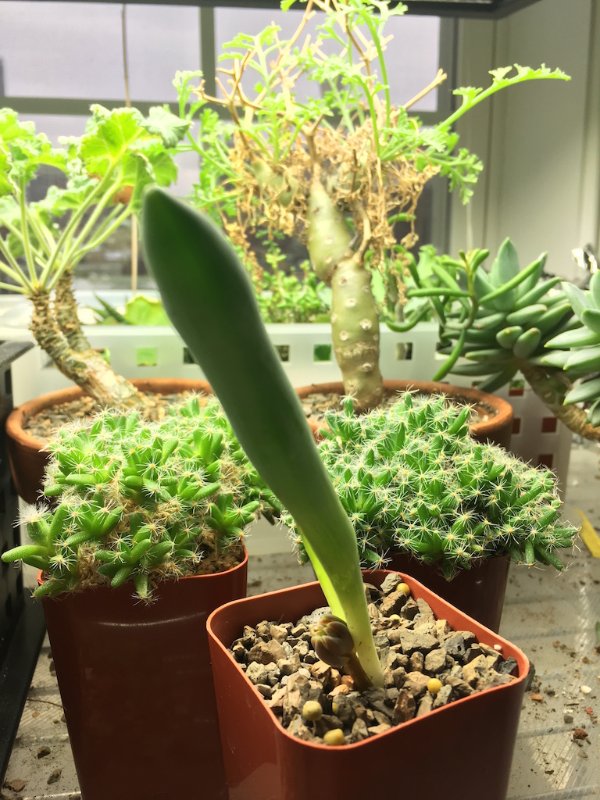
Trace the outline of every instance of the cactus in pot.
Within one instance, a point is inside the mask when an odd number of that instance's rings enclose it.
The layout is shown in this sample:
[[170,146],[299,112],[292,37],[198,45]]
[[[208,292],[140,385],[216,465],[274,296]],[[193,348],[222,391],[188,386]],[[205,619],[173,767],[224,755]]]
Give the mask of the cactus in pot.
[[[300,23],[289,38],[282,38],[278,27],[272,24],[254,37],[241,34],[225,46],[218,78],[219,97],[208,96],[201,76],[184,72],[176,78],[182,116],[199,123],[197,134],[188,133],[185,146],[196,150],[202,159],[201,174],[192,202],[218,220],[249,263],[257,263],[253,244],[258,232],[265,232],[275,244],[286,237],[304,244],[317,277],[331,288],[331,321],[335,356],[341,370],[347,394],[352,394],[359,411],[378,405],[382,396],[382,378],[379,367],[379,320],[403,316],[407,251],[416,243],[415,212],[424,186],[437,174],[448,178],[451,189],[458,189],[466,203],[482,166],[477,157],[460,147],[453,126],[468,111],[499,90],[531,79],[567,79],[562,71],[521,67],[494,69],[490,87],[457,89],[461,105],[446,119],[428,128],[409,112],[412,106],[447,77],[441,70],[421,92],[401,106],[392,102],[386,55],[390,20],[407,10],[401,3],[393,8],[379,0],[308,0]],[[309,80],[324,87],[322,96],[303,99],[300,80]],[[223,122],[208,103],[222,105],[231,122]],[[395,230],[399,222],[409,227],[399,241]]]
[[105,410],[89,422],[64,427],[50,446],[52,457],[45,480],[45,495],[53,505],[30,507],[22,514],[31,542],[2,554],[5,564],[20,560],[43,571],[44,581],[33,594],[43,597],[100,586],[118,587],[132,581],[137,597],[147,602],[159,581],[214,571],[222,555],[238,556],[244,528],[265,508],[270,508],[270,495],[247,460],[219,406],[213,398],[204,406],[194,397],[160,421],[144,421],[139,413],[122,414]]
[[[554,475],[548,469],[531,467],[497,446],[475,442],[468,433],[469,408],[457,410],[442,397],[423,398],[406,393],[386,409],[377,409],[357,418],[349,401],[340,412],[329,412],[319,451],[356,533],[363,566],[380,567],[393,552],[409,555],[441,572],[446,579],[452,579],[459,571],[478,566],[486,558],[507,554],[516,562],[531,565],[537,562],[563,568],[555,551],[570,547],[576,529],[559,521],[560,504]],[[297,545],[302,549],[300,533],[291,516],[285,513],[282,521],[291,527]]]

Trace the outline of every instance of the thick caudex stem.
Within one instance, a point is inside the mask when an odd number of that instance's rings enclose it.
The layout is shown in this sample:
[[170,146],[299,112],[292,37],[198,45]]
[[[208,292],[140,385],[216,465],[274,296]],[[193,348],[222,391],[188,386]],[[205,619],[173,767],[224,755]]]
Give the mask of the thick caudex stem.
[[[76,326],[69,330],[69,338],[59,324],[53,309],[49,292],[42,290],[31,296],[33,311],[31,325],[31,330],[37,343],[49,356],[62,373],[93,398],[99,406],[125,409],[134,408],[143,409],[150,402],[132,384],[113,370],[103,356],[91,347],[81,331],[81,337],[77,336]],[[72,343],[76,340],[84,349],[75,349]]]
[[352,235],[342,215],[327,192],[316,169],[311,183],[308,212],[308,249],[312,264],[319,278],[329,284],[332,290],[332,334],[335,356],[341,371],[346,393],[354,398],[355,409],[361,411],[375,407],[380,403],[383,391],[382,378],[379,367],[379,324],[378,311],[371,287],[371,274],[365,265],[362,251],[352,251]]

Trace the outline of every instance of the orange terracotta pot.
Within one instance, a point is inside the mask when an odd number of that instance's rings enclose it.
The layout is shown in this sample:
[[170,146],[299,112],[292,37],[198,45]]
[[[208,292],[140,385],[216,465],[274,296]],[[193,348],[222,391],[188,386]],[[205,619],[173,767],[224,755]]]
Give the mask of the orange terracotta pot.
[[134,599],[132,584],[118,588],[100,587],[43,600],[48,633],[78,778],[83,800],[201,800],[227,800],[205,623],[209,613],[222,604],[246,594],[247,554],[242,562],[227,571],[161,583],[154,602],[148,605]]
[[[241,634],[244,624],[253,625],[262,620],[296,620],[326,602],[317,582],[230,603],[212,613],[207,623],[228,788],[230,800],[269,800],[362,800],[366,797],[455,798],[462,800],[505,800],[513,750],[529,663],[525,655],[516,647],[459,611],[410,577],[402,575],[416,597],[425,598],[437,616],[446,619],[455,629],[472,631],[482,643],[501,646],[504,657],[514,657],[518,664],[518,678],[512,683],[494,687],[462,699],[361,742],[337,748],[302,741],[288,734],[226,648]],[[369,583],[380,584],[388,573],[380,570],[364,574]]]
[[[20,497],[29,503],[35,503],[42,488],[43,478],[49,455],[44,449],[44,442],[27,432],[23,426],[27,419],[39,412],[52,406],[75,400],[83,395],[82,389],[72,387],[45,394],[21,405],[12,411],[6,421],[7,444],[10,469],[15,488]],[[182,379],[155,378],[149,379],[132,380],[133,384],[142,391],[150,393],[171,394],[193,391],[206,394],[213,393],[208,383],[200,380]]]
[[[481,442],[490,442],[509,449],[512,431],[513,409],[507,401],[492,394],[482,392],[474,388],[460,387],[445,383],[402,380],[386,380],[383,387],[387,394],[412,390],[425,394],[441,393],[446,395],[451,399],[456,398],[491,411],[490,418],[473,424],[470,429],[472,437]],[[342,382],[330,382],[300,387],[295,390],[301,399],[313,393],[344,395],[344,388]],[[319,423],[309,420],[311,427],[318,438],[325,426],[324,422]]]

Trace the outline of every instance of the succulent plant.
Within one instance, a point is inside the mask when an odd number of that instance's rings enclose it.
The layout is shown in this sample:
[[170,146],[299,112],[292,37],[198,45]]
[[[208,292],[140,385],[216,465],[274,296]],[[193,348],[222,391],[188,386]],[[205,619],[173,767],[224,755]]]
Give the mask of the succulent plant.
[[556,351],[542,355],[539,362],[542,366],[562,369],[571,381],[578,381],[564,396],[563,404],[568,405],[586,403],[588,423],[594,427],[600,426],[600,273],[596,272],[591,278],[589,291],[585,291],[572,284],[564,283],[563,290],[571,305],[577,321],[577,326],[558,334],[546,342],[546,348]]
[[[489,272],[482,268],[489,253],[483,249],[461,254],[461,261],[447,258],[431,262],[428,270],[412,268],[417,288],[408,291],[409,298],[429,297],[441,322],[442,351],[450,356],[434,378],[438,381],[448,373],[473,377],[482,391],[493,391],[510,382],[527,364],[543,354],[546,341],[573,325],[571,306],[565,294],[558,287],[562,278],[554,277],[541,280],[546,256],[542,255],[521,269],[516,249],[509,238],[501,246]],[[456,363],[459,356],[465,357],[470,363]]]
[[217,401],[212,399],[204,406],[194,397],[159,422],[147,422],[137,413],[102,412],[90,422],[64,428],[51,446],[52,456],[45,480],[45,496],[53,501],[51,506],[30,507],[24,516],[31,543],[13,549],[2,555],[5,562],[20,560],[44,571],[44,581],[34,594],[41,597],[101,584],[117,587],[132,580],[138,597],[147,601],[157,581],[218,569],[211,559],[240,544],[244,529],[272,499],[243,453]]
[[[496,446],[474,442],[468,431],[470,409],[452,406],[442,397],[418,398],[406,393],[390,406],[356,417],[349,400],[341,410],[327,414],[328,429],[319,447],[324,462],[356,532],[362,563],[366,566],[381,565],[391,550],[409,554],[428,564],[437,565],[446,578],[452,578],[457,571],[470,568],[484,558],[498,554],[508,554],[516,561],[532,564],[538,561],[560,569],[562,564],[554,551],[571,545],[576,529],[559,521],[560,503],[553,474],[548,469],[531,467]],[[285,512],[282,520],[291,527],[301,549],[299,529]]]

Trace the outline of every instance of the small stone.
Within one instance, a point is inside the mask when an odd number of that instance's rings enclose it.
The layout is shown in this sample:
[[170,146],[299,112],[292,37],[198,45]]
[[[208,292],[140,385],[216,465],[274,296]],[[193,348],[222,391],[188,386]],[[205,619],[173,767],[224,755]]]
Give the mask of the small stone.
[[49,776],[47,780],[47,784],[50,785],[55,783],[59,781],[61,777],[62,773],[62,769],[55,769]]
[[570,710],[566,709],[565,709],[563,713],[563,720],[565,724],[572,724],[574,720],[574,716],[572,712]]
[[27,781],[17,778],[13,778],[15,779],[5,780],[4,786],[10,790],[17,793],[22,792],[26,785],[27,785]]
[[342,729],[337,728],[326,732],[323,738],[324,743],[329,746],[338,746],[346,744],[346,738]]
[[279,660],[286,658],[287,654],[281,643],[275,640],[271,640],[266,642],[259,641],[254,644],[248,653],[247,659],[249,664],[255,662],[262,664],[276,663]]
[[434,709],[442,706],[447,704],[451,699],[453,690],[451,686],[445,684],[437,694],[434,699],[433,706]]
[[351,726],[356,718],[356,713],[354,709],[353,704],[349,698],[345,695],[341,694],[333,698],[332,705],[332,711],[341,721],[346,726]]
[[575,727],[572,732],[572,737],[573,741],[581,741],[587,739],[589,735],[585,729],[579,727]]
[[538,693],[531,693],[530,696],[531,701],[535,702],[540,703],[544,702],[544,698],[542,694]]
[[416,697],[418,697],[425,693],[427,689],[427,685],[430,679],[429,676],[419,672],[412,672],[408,673],[403,687],[407,689]]
[[421,598],[417,598],[417,603],[420,619],[425,620],[435,621],[435,617],[431,608],[425,600]]
[[416,650],[419,650],[425,654],[439,645],[438,641],[433,635],[426,633],[418,633],[406,628],[399,628],[389,632],[389,639],[392,644],[400,644],[404,653],[409,655]]
[[288,629],[286,626],[282,625],[271,624],[269,627],[269,635],[275,640],[281,644],[287,637],[288,633]]
[[347,684],[341,683],[336,686],[330,691],[329,696],[332,698],[336,698],[342,695],[346,695],[350,692],[350,688]]
[[256,627],[256,634],[260,637],[266,638],[270,636],[270,629],[271,623],[265,621],[261,621]]
[[290,659],[281,659],[277,662],[277,666],[282,676],[288,676],[294,673],[298,669],[300,662],[297,656],[294,655],[294,657]]
[[381,592],[385,595],[389,594],[394,591],[395,591],[397,586],[403,582],[401,575],[397,573],[390,572],[385,578],[380,587]]
[[39,759],[43,758],[51,754],[51,750],[48,746],[44,746],[40,748],[39,748],[35,756]]
[[256,684],[256,688],[262,696],[266,699],[271,699],[273,692],[273,688],[267,684]]
[[434,697],[430,694],[426,694],[420,701],[416,716],[420,717],[428,713],[432,710]]
[[462,675],[465,681],[474,688],[481,688],[480,683],[485,679],[486,667],[486,656],[480,655],[467,664],[462,669]]
[[360,741],[366,739],[369,735],[369,731],[367,725],[365,721],[361,719],[356,719],[352,727],[351,737],[353,741]]
[[437,648],[427,654],[424,661],[424,667],[427,672],[433,673],[437,673],[443,670],[446,664],[446,653],[445,649]]
[[416,709],[416,702],[414,696],[406,689],[400,689],[394,709],[394,722],[397,724],[404,722],[414,717]]
[[380,722],[379,724],[372,726],[368,729],[369,733],[371,736],[380,734],[390,729],[391,725],[386,722]]
[[593,688],[587,685],[580,685],[580,690],[582,694],[587,695],[591,694]]
[[[407,602],[407,598],[406,594],[398,590],[384,597],[380,604],[379,608],[381,615],[388,617],[393,614],[395,615],[399,615],[402,609]],[[406,585],[400,583],[400,587]]]
[[314,737],[312,732],[304,722],[300,716],[295,716],[290,722],[287,728],[287,732],[291,735],[305,741],[311,741]]
[[402,617],[407,620],[413,620],[416,616],[419,611],[419,608],[416,602],[411,598],[409,598],[403,607],[401,613]]
[[475,643],[476,639],[473,633],[466,631],[456,631],[453,635],[449,636],[444,644],[447,652],[451,656],[455,658],[462,658],[465,654],[470,646]]
[[471,695],[473,691],[472,687],[460,677],[456,676],[450,676],[445,678],[446,684],[450,686],[458,698]]
[[238,641],[231,647],[234,658],[241,663],[245,663],[246,659],[246,649],[242,643]]
[[304,634],[309,633],[306,625],[302,624],[299,624],[291,628],[290,636],[294,638],[300,638]]
[[422,652],[418,651],[414,651],[411,655],[409,659],[409,664],[410,670],[419,672],[423,671],[424,667],[425,658]]
[[518,666],[516,660],[512,657],[500,661],[496,668],[498,672],[505,674],[514,674]]

